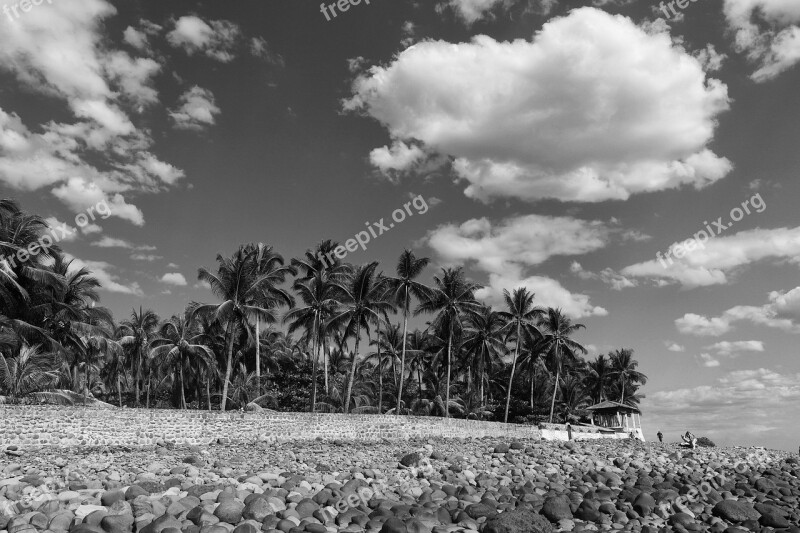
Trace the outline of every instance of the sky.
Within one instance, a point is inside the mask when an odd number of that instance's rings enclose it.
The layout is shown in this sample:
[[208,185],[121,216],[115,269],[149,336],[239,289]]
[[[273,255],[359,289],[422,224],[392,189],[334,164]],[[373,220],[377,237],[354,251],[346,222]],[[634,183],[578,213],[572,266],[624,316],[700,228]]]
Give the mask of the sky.
[[290,259],[324,239],[369,241],[347,253],[349,263],[379,262],[390,271],[404,247],[431,258],[427,281],[443,266],[464,266],[485,303],[500,305],[503,289],[529,288],[540,305],[558,307],[587,328],[577,336],[592,356],[630,347],[648,379],[642,406],[646,438],[661,430],[671,442],[687,429],[723,445],[757,445],[794,450],[800,442],[800,363],[796,345],[800,326],[800,218],[797,214],[800,126],[800,3],[795,0],[686,0],[661,4],[639,0],[379,0],[323,5],[311,0],[240,0],[236,2],[63,0],[0,1],[0,197],[15,197],[26,210],[46,216],[63,249],[103,281],[102,299],[119,320],[141,305],[168,317],[192,301],[213,301],[213,295],[196,281],[198,266],[214,267],[217,253],[230,254],[243,242],[265,242]]

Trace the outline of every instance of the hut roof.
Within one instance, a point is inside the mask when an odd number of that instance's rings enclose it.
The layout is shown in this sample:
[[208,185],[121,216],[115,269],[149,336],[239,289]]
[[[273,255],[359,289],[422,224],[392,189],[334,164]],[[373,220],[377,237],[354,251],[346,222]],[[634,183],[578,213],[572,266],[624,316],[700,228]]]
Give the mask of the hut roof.
[[611,411],[615,412],[620,411],[626,411],[630,412],[641,413],[641,412],[637,407],[616,402],[607,400],[599,403],[595,405],[586,408],[591,411]]

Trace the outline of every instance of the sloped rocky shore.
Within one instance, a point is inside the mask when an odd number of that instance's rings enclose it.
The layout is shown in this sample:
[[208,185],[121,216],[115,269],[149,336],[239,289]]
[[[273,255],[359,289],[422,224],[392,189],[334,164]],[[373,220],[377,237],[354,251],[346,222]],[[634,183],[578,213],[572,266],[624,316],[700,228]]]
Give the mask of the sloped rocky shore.
[[685,450],[633,441],[560,443],[482,439],[436,439],[369,444],[347,441],[282,444],[183,446],[51,448],[7,448],[0,457],[0,533],[259,533],[333,533],[337,531],[381,533],[440,533],[482,531],[488,533],[575,531],[693,532],[738,533],[743,531],[800,533],[800,464],[792,454],[747,448]]

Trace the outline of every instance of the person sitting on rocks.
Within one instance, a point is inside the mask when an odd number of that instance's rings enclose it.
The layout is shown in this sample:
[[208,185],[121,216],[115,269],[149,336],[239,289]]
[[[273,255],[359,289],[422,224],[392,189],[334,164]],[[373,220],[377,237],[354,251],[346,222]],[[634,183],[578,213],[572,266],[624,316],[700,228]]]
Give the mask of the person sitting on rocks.
[[695,449],[697,443],[697,439],[691,432],[687,431],[685,435],[681,437],[683,441],[679,446]]
[[657,434],[657,435],[659,442],[659,443],[663,443],[663,433],[659,430]]

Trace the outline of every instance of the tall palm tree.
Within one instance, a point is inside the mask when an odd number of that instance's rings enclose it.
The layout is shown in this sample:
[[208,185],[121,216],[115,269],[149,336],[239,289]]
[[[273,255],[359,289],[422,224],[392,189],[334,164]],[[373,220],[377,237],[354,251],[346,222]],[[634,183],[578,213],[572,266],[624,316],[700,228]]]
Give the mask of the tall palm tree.
[[543,330],[543,350],[551,361],[551,367],[555,369],[555,380],[550,412],[550,423],[552,423],[556,396],[559,389],[560,375],[565,358],[572,360],[577,358],[577,352],[583,354],[587,353],[586,349],[570,337],[577,331],[586,327],[582,324],[574,323],[558,309],[548,308],[546,313],[542,318],[540,324]]
[[504,330],[508,338],[514,340],[515,346],[507,391],[504,421],[507,424],[513,383],[520,347],[524,336],[537,338],[542,336],[535,324],[544,314],[544,310],[533,305],[534,295],[525,288],[521,287],[514,290],[513,295],[506,290],[503,291],[507,311],[498,312],[505,322]]
[[422,301],[430,297],[430,288],[414,279],[419,277],[430,261],[428,257],[417,258],[412,251],[406,249],[401,255],[396,266],[396,278],[388,277],[386,282],[389,298],[402,310],[403,318],[402,349],[401,347],[399,386],[395,413],[400,415],[400,407],[404,386],[408,316],[410,311],[412,298]]
[[185,382],[184,369],[193,366],[210,366],[214,364],[214,355],[211,349],[203,343],[206,339],[194,321],[192,313],[187,310],[180,316],[174,316],[161,325],[158,332],[158,336],[150,342],[150,358],[158,362],[160,369],[173,373],[177,378],[180,390],[180,403],[181,409],[186,409]]
[[[476,366],[479,380],[479,406],[486,405],[485,390],[485,384],[487,369],[491,370],[494,365],[500,361],[502,356],[506,351],[506,345],[503,339],[502,330],[506,323],[499,313],[494,311],[489,306],[483,306],[479,311],[468,316],[466,321],[465,338],[461,348],[466,354],[467,363],[468,367]],[[468,394],[470,384],[468,382]]]
[[586,389],[591,398],[595,403],[599,403],[606,399],[606,392],[611,376],[612,369],[610,365],[610,361],[604,354],[600,354],[596,359],[588,362],[584,380],[586,384]]
[[629,349],[619,349],[610,354],[611,364],[611,369],[610,376],[617,378],[620,382],[621,386],[621,394],[619,402],[625,403],[625,396],[626,384],[635,384],[639,383],[643,385],[647,383],[647,376],[637,370],[638,362],[633,357],[633,350]]
[[338,282],[334,284],[338,293],[337,298],[341,307],[331,319],[329,323],[342,326],[346,337],[354,337],[354,351],[348,374],[347,385],[343,408],[344,413],[349,412],[356,366],[358,358],[360,337],[362,328],[369,334],[369,323],[378,319],[393,309],[390,302],[385,299],[386,290],[379,278],[375,273],[378,263],[374,262],[358,267],[348,277],[344,282]]
[[446,358],[445,411],[444,416],[449,418],[451,369],[452,363],[452,349],[454,336],[462,331],[462,319],[480,310],[480,304],[474,299],[474,292],[480,287],[466,279],[463,268],[442,268],[442,276],[434,276],[435,287],[428,298],[419,305],[415,314],[426,313],[436,313],[436,317],[431,324],[432,328],[444,331],[447,338]]
[[338,304],[335,298],[335,288],[323,271],[316,271],[311,277],[305,280],[297,279],[294,285],[294,289],[298,294],[302,303],[301,307],[296,307],[287,312],[282,321],[289,324],[288,333],[292,334],[300,329],[304,329],[312,345],[313,358],[312,371],[312,388],[311,411],[315,413],[317,398],[317,380],[319,353],[322,343],[324,324],[333,316]]
[[124,347],[130,348],[133,356],[131,361],[135,384],[135,398],[136,406],[140,406],[140,392],[141,370],[146,358],[146,348],[157,329],[160,321],[158,315],[150,309],[144,310],[140,307],[138,312],[133,308],[130,318],[120,323],[120,330],[123,335],[118,342]]
[[[388,367],[394,367],[393,363],[398,357],[404,343],[400,331],[400,326],[389,324],[387,328],[378,332],[376,339],[372,340],[370,344],[377,347],[376,351],[368,354],[365,363],[372,364],[378,373],[379,386],[378,391],[378,413],[383,414],[383,394],[384,390],[383,379],[383,375]],[[396,410],[394,414],[400,414]]]
[[229,258],[217,255],[218,268],[215,274],[203,267],[198,270],[198,279],[208,284],[215,295],[222,301],[218,304],[203,304],[197,306],[195,312],[209,315],[226,324],[226,369],[224,378],[220,410],[226,410],[227,398],[233,366],[234,347],[238,332],[246,332],[249,336],[251,320],[257,320],[271,324],[276,322],[275,308],[280,305],[293,306],[293,297],[278,285],[284,281],[286,274],[291,272],[291,267],[283,267],[283,258],[278,254],[273,254],[267,266],[258,258],[259,248],[253,245],[242,246]]

